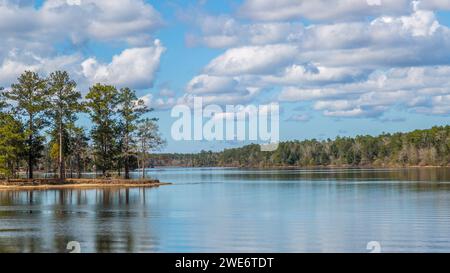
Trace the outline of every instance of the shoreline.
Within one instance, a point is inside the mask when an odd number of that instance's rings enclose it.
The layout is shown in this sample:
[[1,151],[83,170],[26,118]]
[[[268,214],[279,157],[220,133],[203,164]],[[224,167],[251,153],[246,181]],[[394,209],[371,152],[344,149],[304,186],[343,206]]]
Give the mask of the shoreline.
[[442,168],[450,168],[450,165],[438,166],[433,166],[429,165],[423,166],[418,165],[404,166],[350,166],[352,165],[347,166],[335,165],[323,166],[317,165],[319,166],[269,166],[265,167],[251,166],[198,166],[157,166],[156,168],[164,169],[165,168],[177,168],[181,169],[185,168],[194,169],[208,168],[229,169],[254,170],[312,170],[316,169],[318,170],[322,169],[326,170],[353,169],[357,170],[358,169],[377,169],[396,170],[419,169]]
[[0,191],[46,190],[57,189],[94,189],[117,188],[123,188],[127,189],[132,188],[150,188],[168,185],[172,183],[163,183],[157,180],[125,180],[103,179],[68,179],[64,182],[62,182],[57,179],[34,179],[30,180],[26,179],[17,179],[19,180],[0,181]]
[[429,165],[425,166],[414,165],[408,166],[375,166],[371,165],[365,166],[352,166],[331,165],[327,166],[306,166],[302,167],[294,166],[282,166],[260,167],[236,167],[242,169],[246,169],[277,170],[305,170],[324,169],[324,170],[328,169],[333,170],[346,169],[350,169],[359,170],[357,169],[365,170],[369,169],[380,170],[384,169],[389,170],[397,170],[418,169],[441,168],[450,168],[450,165],[444,166],[433,166]]

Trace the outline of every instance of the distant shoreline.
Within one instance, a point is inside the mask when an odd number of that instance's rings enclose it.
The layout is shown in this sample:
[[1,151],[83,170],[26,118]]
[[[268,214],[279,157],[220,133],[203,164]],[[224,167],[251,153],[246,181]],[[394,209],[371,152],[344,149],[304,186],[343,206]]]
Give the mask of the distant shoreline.
[[450,168],[450,165],[442,166],[381,166],[323,166],[317,165],[319,166],[269,166],[265,167],[249,166],[155,166],[154,170],[155,169],[172,168],[176,169],[177,168],[185,168],[198,169],[207,168],[231,169],[252,170],[302,170],[325,169],[419,169],[424,168],[422,169],[433,168]]
[[113,188],[146,188],[157,187],[166,185],[170,185],[170,183],[163,183],[158,180],[137,180],[103,179],[68,179],[64,182],[62,182],[57,179],[17,179],[8,181],[4,180],[0,180],[0,191],[10,191],[33,190],[67,189],[90,189]]

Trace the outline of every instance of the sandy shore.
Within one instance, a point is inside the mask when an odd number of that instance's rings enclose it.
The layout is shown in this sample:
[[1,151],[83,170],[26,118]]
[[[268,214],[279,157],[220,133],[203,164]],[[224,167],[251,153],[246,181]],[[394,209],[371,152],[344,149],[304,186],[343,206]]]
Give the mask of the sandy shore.
[[62,182],[57,179],[40,179],[26,180],[22,180],[0,181],[0,191],[9,191],[32,190],[66,189],[79,189],[124,188],[144,188],[157,187],[165,185],[170,185],[170,183],[162,183],[157,180],[127,180],[105,179],[68,179],[64,182]]

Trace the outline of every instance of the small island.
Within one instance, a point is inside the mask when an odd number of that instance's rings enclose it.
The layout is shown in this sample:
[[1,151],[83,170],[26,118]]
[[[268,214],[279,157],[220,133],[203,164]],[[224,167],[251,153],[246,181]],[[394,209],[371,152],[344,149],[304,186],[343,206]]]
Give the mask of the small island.
[[61,189],[81,189],[104,188],[114,188],[118,187],[123,188],[145,188],[158,187],[164,185],[168,185],[171,183],[162,183],[158,180],[152,179],[138,179],[134,180],[118,179],[66,179],[64,182],[59,179],[14,179],[12,180],[0,180],[0,191],[11,190],[38,190]]
[[[43,78],[37,72],[25,71],[9,89],[0,88],[0,190],[30,190],[72,188],[139,187],[157,187],[165,184],[157,180],[145,177],[150,153],[164,145],[165,141],[160,134],[156,119],[146,115],[153,110],[136,96],[136,92],[126,87],[119,89],[112,85],[94,84],[84,97],[67,71],[56,71]],[[90,120],[88,128],[79,125],[77,122],[82,115]],[[130,172],[138,169],[140,174],[131,177]],[[86,178],[85,173],[96,174]]]

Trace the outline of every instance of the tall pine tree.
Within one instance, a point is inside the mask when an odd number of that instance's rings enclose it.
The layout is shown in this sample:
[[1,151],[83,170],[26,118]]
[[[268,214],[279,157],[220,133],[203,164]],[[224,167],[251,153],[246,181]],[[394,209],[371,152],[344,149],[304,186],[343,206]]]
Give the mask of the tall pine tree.
[[28,178],[33,179],[33,169],[41,155],[43,148],[43,143],[44,139],[41,134],[42,129],[46,126],[47,122],[45,112],[49,106],[48,98],[47,81],[39,76],[36,72],[26,71],[18,78],[18,83],[12,85],[10,90],[4,93],[5,98],[11,101],[13,110],[22,120],[24,124],[25,134],[26,139],[25,146],[25,152],[27,156],[28,170]]
[[[6,104],[3,94],[0,94],[0,176],[6,177],[7,179],[14,175],[17,167],[17,163],[20,159],[20,157],[23,152],[23,145],[24,137],[22,125],[10,112],[6,111],[7,102]],[[4,89],[0,87],[0,92]]]
[[138,99],[134,91],[128,88],[121,88],[119,95],[119,103],[118,107],[119,119],[119,123],[121,142],[121,151],[120,156],[124,166],[125,172],[125,179],[130,179],[130,159],[134,153],[133,149],[135,142],[133,136],[134,132],[137,130],[138,122],[142,115],[152,110],[144,104],[144,101]]
[[86,96],[86,105],[93,124],[91,131],[91,138],[93,142],[94,148],[95,165],[102,171],[103,176],[106,176],[107,172],[114,168],[114,160],[117,156],[117,136],[118,126],[116,120],[116,108],[118,104],[118,90],[114,87],[109,85],[95,84]]
[[82,110],[82,106],[80,102],[81,94],[76,89],[76,85],[75,81],[71,80],[69,74],[65,71],[58,71],[51,73],[48,79],[48,87],[50,98],[50,105],[48,115],[51,118],[54,134],[57,138],[57,144],[59,151],[58,162],[60,180],[65,180],[65,157],[68,151],[69,139],[66,137],[68,128],[73,127],[75,122],[77,119],[77,113]]

